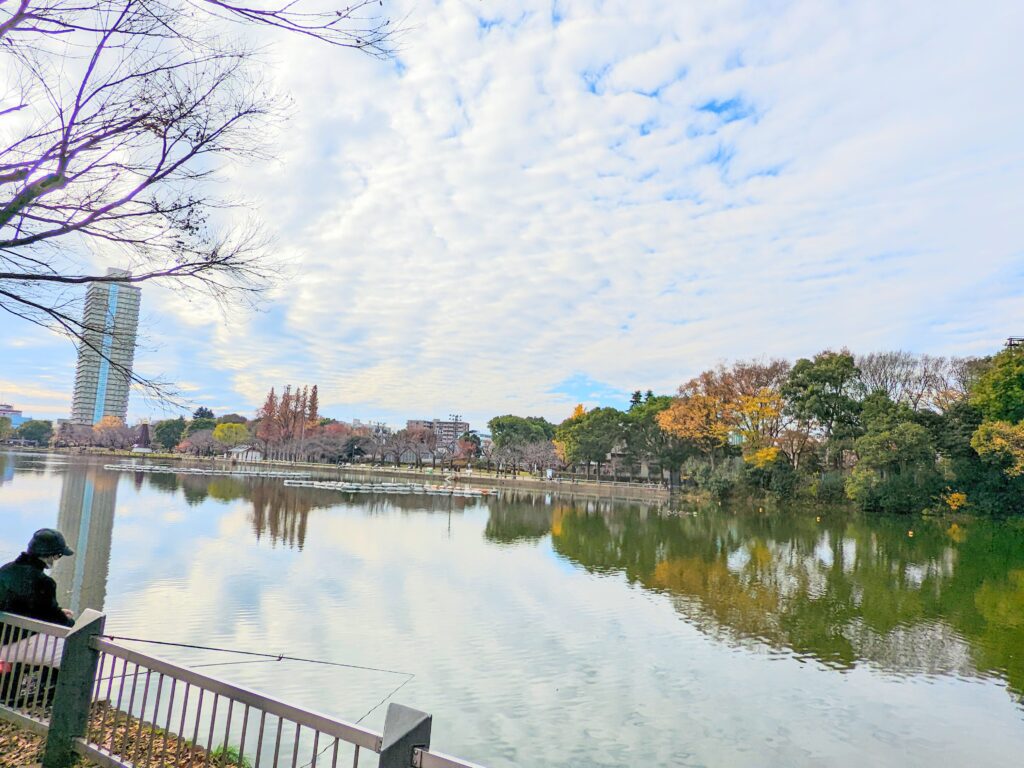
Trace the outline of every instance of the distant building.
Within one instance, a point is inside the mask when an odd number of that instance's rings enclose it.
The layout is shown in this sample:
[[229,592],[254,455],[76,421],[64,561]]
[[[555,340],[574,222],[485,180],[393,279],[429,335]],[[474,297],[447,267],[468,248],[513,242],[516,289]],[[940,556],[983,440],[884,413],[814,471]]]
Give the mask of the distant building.
[[263,460],[263,454],[257,447],[250,445],[241,445],[229,449],[225,457],[237,462],[258,462]]
[[359,419],[353,419],[351,427],[355,430],[365,430],[370,435],[376,437],[386,437],[392,434],[392,429],[382,422],[376,422],[372,421],[364,422]]
[[[124,420],[127,414],[131,372],[133,363],[141,297],[141,289],[129,283],[119,282],[95,282],[88,285],[83,316],[83,341],[80,345],[75,381],[71,419],[74,424],[93,425],[105,416],[114,416]],[[130,272],[109,268],[106,275],[116,277],[128,277]]]
[[462,421],[458,414],[450,414],[447,421],[438,419],[428,420],[407,420],[406,429],[427,429],[433,432],[436,436],[439,444],[446,445],[454,442],[469,430],[469,423]]
[[23,416],[22,411],[15,409],[9,404],[0,403],[0,418],[5,418],[9,419],[12,427],[16,428],[31,418]]

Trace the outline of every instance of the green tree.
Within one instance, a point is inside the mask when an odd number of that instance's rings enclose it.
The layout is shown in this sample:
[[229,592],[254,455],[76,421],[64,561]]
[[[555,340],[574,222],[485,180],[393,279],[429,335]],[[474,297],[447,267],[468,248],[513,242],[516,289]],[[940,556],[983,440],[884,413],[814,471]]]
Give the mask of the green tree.
[[820,432],[826,447],[825,465],[837,465],[841,454],[842,442],[856,435],[858,404],[859,373],[852,355],[848,351],[834,352],[826,350],[815,356],[813,360],[801,359],[794,365],[781,391],[786,404],[786,412],[800,422],[814,424]]
[[1024,477],[1012,477],[1005,473],[1005,455],[994,453],[981,457],[971,444],[983,422],[982,413],[966,399],[953,402],[942,414],[925,411],[916,414],[918,421],[927,426],[941,458],[940,464],[951,490],[964,493],[972,511],[991,514],[999,514],[1011,509],[1019,509],[1024,499]]
[[213,439],[229,447],[233,447],[245,444],[250,440],[250,435],[248,430],[244,424],[232,423],[223,423],[216,426],[213,430]]
[[655,463],[660,469],[670,471],[670,485],[677,487],[680,481],[680,468],[684,460],[696,452],[694,444],[663,429],[658,422],[658,415],[670,407],[675,399],[670,396],[655,396],[650,393],[644,400],[636,391],[624,419],[624,436],[627,461],[633,467],[644,461]]
[[1001,421],[1015,424],[1024,420],[1024,349],[1013,347],[1004,350],[993,357],[988,367],[975,383],[970,394],[970,401],[982,414],[986,421]]
[[183,438],[187,425],[186,420],[182,417],[165,420],[156,423],[153,428],[153,435],[155,440],[166,450],[171,450],[177,446]]
[[971,445],[982,459],[998,464],[1008,477],[1015,478],[1024,476],[1024,422],[1013,424],[1003,421],[982,422],[971,441]]
[[615,408],[607,407],[594,409],[581,415],[569,419],[557,428],[555,438],[561,447],[565,458],[569,463],[586,465],[588,475],[590,463],[596,463],[599,477],[601,465],[607,460],[608,455],[625,436],[625,414]]
[[40,445],[48,445],[53,435],[52,421],[46,420],[30,420],[23,423],[17,430],[17,436],[22,439],[33,441]]
[[936,467],[937,452],[929,430],[915,421],[915,414],[907,405],[894,403],[885,393],[879,391],[866,398],[862,415],[866,433],[853,444],[859,460],[846,482],[846,494],[865,509],[893,512],[919,512],[940,489],[940,476]]
[[216,420],[212,417],[197,417],[188,423],[185,433],[186,438],[199,432],[204,431],[211,431],[215,429],[217,425]]
[[555,432],[555,427],[544,419],[539,417],[522,417],[509,414],[492,418],[488,423],[494,445],[499,449],[515,445],[522,445],[549,440],[553,439]]
[[6,417],[0,417],[0,440],[6,439],[12,435],[13,431],[10,418]]
[[459,439],[459,450],[462,455],[468,458],[479,458],[481,451],[481,446],[482,442],[478,433],[474,430],[469,430],[461,435]]
[[213,411],[206,407],[198,407],[193,414],[193,419],[215,419],[215,415]]
[[239,414],[235,413],[221,415],[215,420],[219,424],[246,424],[248,420]]

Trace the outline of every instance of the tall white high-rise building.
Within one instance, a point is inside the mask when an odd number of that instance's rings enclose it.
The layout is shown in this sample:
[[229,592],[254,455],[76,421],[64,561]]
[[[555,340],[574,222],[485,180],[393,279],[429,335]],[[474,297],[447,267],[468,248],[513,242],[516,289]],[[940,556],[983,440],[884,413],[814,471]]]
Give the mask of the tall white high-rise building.
[[[141,290],[132,283],[112,282],[90,282],[87,292],[83,320],[83,341],[80,345],[76,372],[71,419],[73,423],[93,425],[105,416],[115,416],[124,420],[127,414],[131,372],[133,363],[140,306]],[[128,277],[130,272],[109,268],[106,275],[114,277]]]

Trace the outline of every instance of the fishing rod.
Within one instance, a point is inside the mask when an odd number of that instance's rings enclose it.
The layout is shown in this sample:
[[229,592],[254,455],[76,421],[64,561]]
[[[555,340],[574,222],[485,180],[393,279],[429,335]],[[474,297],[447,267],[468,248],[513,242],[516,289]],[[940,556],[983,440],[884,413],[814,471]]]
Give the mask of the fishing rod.
[[[105,639],[116,641],[135,642],[139,643],[227,653],[257,657],[270,661],[291,661],[379,672],[414,677],[414,673],[384,668],[380,668],[316,659],[292,656],[284,654],[274,654],[219,647],[134,637],[107,635],[101,635]],[[204,666],[213,666],[213,664],[201,665]]]

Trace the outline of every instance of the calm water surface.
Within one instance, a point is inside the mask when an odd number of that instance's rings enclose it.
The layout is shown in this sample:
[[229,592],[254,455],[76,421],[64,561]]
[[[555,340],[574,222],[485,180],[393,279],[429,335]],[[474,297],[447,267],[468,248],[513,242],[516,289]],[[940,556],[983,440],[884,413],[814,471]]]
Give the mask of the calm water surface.
[[[493,766],[1020,766],[1024,748],[1024,521],[949,520],[727,511],[717,507],[676,510],[522,495],[484,501],[416,496],[371,496],[283,487],[282,481],[105,471],[102,460],[0,453],[0,556],[11,559],[39,526],[59,526],[79,554],[60,563],[56,574],[65,606],[105,610],[111,634],[290,654],[415,673],[394,700],[432,712],[436,748]],[[229,679],[380,730],[385,708],[372,708],[404,679],[383,673],[282,662],[236,663],[221,654],[146,648],[158,654]]]

